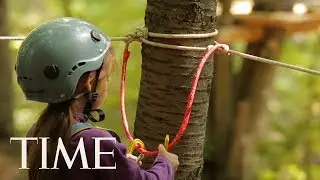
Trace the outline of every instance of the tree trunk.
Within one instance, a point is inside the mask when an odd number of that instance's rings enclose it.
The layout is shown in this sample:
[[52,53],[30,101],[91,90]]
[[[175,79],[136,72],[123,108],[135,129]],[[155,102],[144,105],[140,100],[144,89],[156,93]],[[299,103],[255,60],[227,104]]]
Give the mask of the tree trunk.
[[230,142],[229,142],[231,130],[234,125],[232,121],[233,121],[233,110],[232,83],[231,62],[228,56],[222,55],[215,55],[215,65],[214,69],[215,77],[215,82],[212,83],[212,90],[210,98],[209,112],[208,119],[206,143],[206,153],[207,155],[205,160],[204,175],[204,179],[213,180],[222,180],[225,175],[225,167],[227,164],[228,155],[229,155],[228,151],[230,148]]
[[[206,152],[204,170],[204,180],[223,180],[225,176],[226,171],[225,173],[230,146],[229,138],[230,139],[234,123],[232,122],[234,118],[233,107],[233,87],[232,60],[229,59],[233,57],[225,55],[215,55],[214,70],[214,74],[215,80],[212,84],[212,88],[210,98],[208,119],[207,126],[206,148]],[[222,0],[223,14],[218,18],[219,30],[223,30],[223,27],[233,24],[233,17],[230,11],[232,0]]]
[[[12,95],[13,97],[12,90],[13,92],[12,85],[12,73],[14,69],[10,60],[8,41],[0,41],[0,58],[1,62],[0,71],[0,113],[0,139],[7,141],[9,137],[13,135],[13,106]],[[0,35],[8,35],[7,13],[7,9],[6,0],[0,0]]]
[[[163,143],[165,135],[169,134],[172,139],[177,133],[183,118],[188,95],[196,68],[205,52],[183,51],[171,50],[154,47],[142,44],[142,73],[136,118],[134,135],[144,141],[148,149],[156,149],[159,143]],[[151,32],[166,33],[202,33],[213,32],[215,28],[216,16],[216,0],[189,0],[183,1],[161,0],[148,0],[145,19],[146,26]],[[195,180],[201,178],[203,163],[203,151],[206,125],[207,113],[211,83],[213,76],[213,61],[211,58],[206,64],[202,72],[197,89],[189,125],[179,144],[171,151],[179,156],[180,165],[176,174],[176,179],[190,179]],[[154,38],[150,38],[153,41],[171,44],[194,46],[206,46],[213,43],[213,38],[179,40],[175,39],[171,40]],[[144,163],[146,168],[152,164],[152,158],[147,158]]]
[[299,0],[280,0],[282,1],[276,0],[255,0],[255,9],[261,11],[291,11],[295,2],[299,2]]
[[[242,70],[236,80],[237,84],[236,89],[237,89],[236,102],[237,109],[236,110],[237,115],[242,114],[245,116],[241,118],[236,118],[234,132],[238,132],[236,136],[233,136],[233,146],[231,150],[230,158],[235,157],[239,157],[228,164],[228,170],[230,176],[229,179],[236,179],[240,180],[244,179],[248,180],[255,179],[255,167],[251,165],[255,163],[254,159],[256,154],[256,145],[260,135],[259,130],[261,130],[259,124],[262,124],[263,115],[267,100],[268,94],[271,90],[270,84],[272,83],[274,75],[274,67],[262,63],[249,60],[245,60],[243,64]],[[248,44],[246,53],[258,56],[274,59],[278,59],[281,53],[281,48],[285,32],[281,29],[272,27],[265,27],[264,32],[264,38],[260,40]],[[253,10],[257,12],[262,11],[269,11],[282,10],[286,9],[283,5],[274,7],[275,9],[270,8],[274,3],[261,0],[256,0]],[[239,147],[242,151],[239,156]],[[262,7],[261,4],[265,4]],[[268,3],[271,6],[267,6]]]
[[72,17],[72,12],[71,8],[72,0],[61,0],[62,7],[64,16]]
[[[216,78],[214,91],[212,91],[213,100],[210,105],[216,109],[208,120],[210,144],[214,144],[214,149],[210,157],[212,165],[207,171],[211,173],[208,179],[226,180],[230,179],[234,180],[251,179],[254,172],[254,167],[250,165],[252,163],[255,152],[256,142],[259,136],[257,128],[266,102],[267,96],[273,77],[274,67],[249,60],[245,60],[241,71],[238,77],[232,77],[230,67],[222,55],[217,61],[215,65],[216,71]],[[249,43],[247,49],[247,53],[269,58],[277,59],[281,52],[281,46],[284,35],[282,29],[266,28],[264,32],[264,39]],[[254,10],[261,11],[271,11],[270,6],[260,6],[267,3],[274,5],[268,1],[257,1]],[[233,22],[227,14],[228,10],[227,9],[220,19],[230,19],[226,22]],[[228,7],[229,1],[223,1],[224,7]],[[225,25],[226,21],[221,22]]]
[[[270,92],[271,88],[270,84],[272,83],[274,74],[274,67],[262,63],[249,60],[245,60],[240,74],[236,81],[238,86],[236,87],[238,93],[237,98],[237,114],[243,114],[246,116],[244,117],[236,119],[238,126],[234,127],[234,131],[238,132],[236,136],[233,137],[233,148],[230,157],[236,156],[240,158],[234,159],[233,163],[229,164],[228,171],[234,171],[234,173],[230,173],[230,179],[243,179],[247,180],[254,179],[255,168],[250,164],[255,164],[254,159],[256,152],[256,145],[259,138],[259,125],[261,122],[266,105],[268,94]],[[266,27],[263,39],[248,44],[247,53],[267,58],[276,59],[280,56],[282,42],[284,37],[284,33],[281,29],[267,28]],[[241,155],[236,155],[239,148],[243,149]],[[240,105],[246,105],[241,108]]]
[[[230,25],[233,24],[233,20],[234,20],[233,16],[230,11],[232,4],[233,0],[220,0],[220,1],[222,4],[222,11],[223,9],[221,17],[219,17],[219,25]],[[219,26],[220,28],[218,29],[221,29],[221,27]]]

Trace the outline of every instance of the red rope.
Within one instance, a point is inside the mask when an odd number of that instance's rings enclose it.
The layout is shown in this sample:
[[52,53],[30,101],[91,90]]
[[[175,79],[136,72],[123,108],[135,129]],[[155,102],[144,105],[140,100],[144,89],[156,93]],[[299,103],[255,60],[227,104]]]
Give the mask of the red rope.
[[[168,147],[168,150],[170,150],[179,142],[185,131],[188,125],[192,109],[192,107],[197,86],[202,69],[205,63],[212,54],[218,49],[224,49],[226,45],[220,44],[216,45],[209,49],[203,57],[197,68],[197,70],[193,78],[193,83],[189,94],[184,117],[181,125],[178,132],[174,138],[171,142]],[[120,103],[121,109],[122,123],[127,136],[130,141],[134,140],[130,133],[125,109],[125,84],[126,72],[127,62],[130,56],[130,52],[128,50],[128,43],[124,51],[123,56],[122,72],[120,90]],[[145,155],[156,156],[158,153],[158,151],[150,151],[141,147],[141,146],[137,145],[135,148],[138,152]]]
[[131,142],[133,139],[130,133],[129,128],[129,127],[126,115],[125,106],[125,84],[126,72],[127,62],[130,56],[130,52],[128,50],[128,43],[126,47],[126,48],[123,54],[122,74],[121,76],[120,93],[120,106],[121,110],[122,124],[125,130],[126,134],[126,135]]

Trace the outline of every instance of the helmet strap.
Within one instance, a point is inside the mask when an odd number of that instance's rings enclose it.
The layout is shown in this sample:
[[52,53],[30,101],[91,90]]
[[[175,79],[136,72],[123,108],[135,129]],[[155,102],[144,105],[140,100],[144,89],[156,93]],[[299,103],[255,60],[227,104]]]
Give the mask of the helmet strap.
[[[104,120],[105,118],[105,113],[100,109],[92,109],[92,107],[96,100],[98,96],[98,94],[99,93],[90,91],[90,92],[85,93],[85,95],[87,98],[87,102],[84,108],[84,113],[88,119],[89,119],[93,122],[99,122]],[[93,112],[97,112],[99,116],[99,117],[97,120],[91,113]]]
[[[93,104],[95,103],[98,97],[98,93],[96,91],[97,86],[98,82],[98,80],[101,68],[100,68],[97,73],[96,75],[97,79],[97,82],[96,82],[94,87],[93,90],[88,92],[84,94],[87,98],[87,102],[84,108],[84,113],[87,117],[89,119],[93,122],[99,122],[104,120],[105,118],[105,113],[100,109],[92,109]],[[94,112],[98,113],[99,117],[97,120],[91,113]]]

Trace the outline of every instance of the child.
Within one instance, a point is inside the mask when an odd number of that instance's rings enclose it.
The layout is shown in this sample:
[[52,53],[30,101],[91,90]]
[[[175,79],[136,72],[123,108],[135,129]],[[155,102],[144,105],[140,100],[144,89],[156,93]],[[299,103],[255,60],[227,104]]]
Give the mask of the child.
[[[31,32],[23,42],[19,50],[16,67],[17,79],[22,90],[28,100],[49,103],[37,121],[27,136],[36,137],[50,137],[47,146],[47,168],[53,168],[59,138],[61,138],[67,149],[70,159],[75,154],[79,141],[83,139],[89,168],[95,168],[94,141],[93,137],[118,137],[114,132],[89,127],[86,120],[99,121],[104,120],[104,112],[98,108],[107,96],[107,84],[112,65],[115,59],[110,39],[94,26],[82,20],[73,18],[57,18],[41,25]],[[114,158],[110,155],[100,155],[100,167],[116,165],[116,169],[105,170],[101,169],[79,169],[84,166],[78,153],[71,169],[68,169],[63,158],[58,158],[58,170],[48,169],[41,169],[41,144],[31,141],[28,145],[28,156],[29,180],[61,180],[65,179],[88,180],[116,179],[121,180],[172,180],[179,163],[177,156],[166,151],[162,144],[158,146],[159,152],[151,169],[146,171],[141,169],[133,157],[126,155],[125,145],[115,141],[100,141],[100,152],[114,152]],[[91,115],[94,111],[100,115],[98,119]],[[79,128],[84,125],[89,128]]]

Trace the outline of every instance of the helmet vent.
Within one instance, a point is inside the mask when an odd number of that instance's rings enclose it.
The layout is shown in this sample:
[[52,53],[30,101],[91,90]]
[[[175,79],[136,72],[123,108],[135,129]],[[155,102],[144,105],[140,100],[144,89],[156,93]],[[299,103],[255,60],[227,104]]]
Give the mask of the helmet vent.
[[82,62],[78,63],[78,66],[76,65],[71,68],[73,70],[69,72],[68,75],[69,76],[79,67],[83,66],[87,63],[85,62]]
[[76,65],[72,67],[72,71],[74,71],[78,68],[77,67]]
[[24,77],[19,76],[18,79],[23,80],[32,80],[32,78],[30,77],[22,76]]
[[78,65],[79,67],[85,65],[87,63],[85,62],[82,62],[78,63]]

